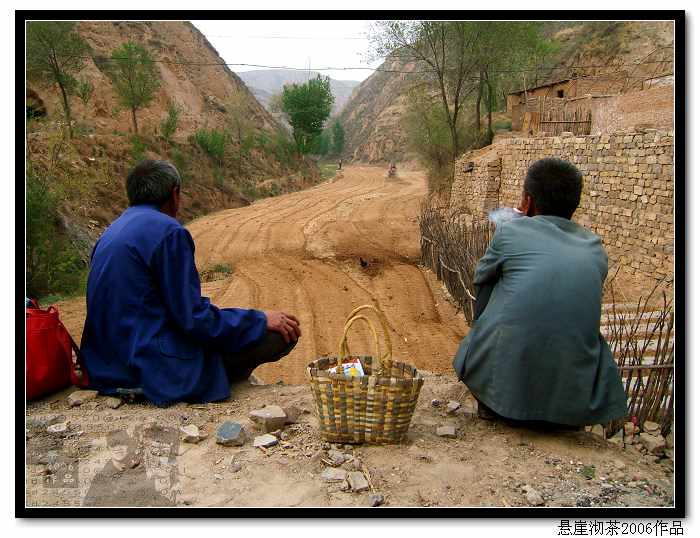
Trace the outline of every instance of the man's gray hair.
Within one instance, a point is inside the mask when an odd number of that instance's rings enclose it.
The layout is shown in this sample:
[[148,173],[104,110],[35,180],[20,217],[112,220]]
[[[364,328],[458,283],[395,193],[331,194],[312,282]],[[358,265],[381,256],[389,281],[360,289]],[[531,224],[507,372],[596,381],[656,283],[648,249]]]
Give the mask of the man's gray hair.
[[129,205],[151,204],[162,205],[171,197],[172,189],[181,187],[181,178],[175,166],[171,162],[160,160],[143,160],[134,167],[127,177],[126,188]]

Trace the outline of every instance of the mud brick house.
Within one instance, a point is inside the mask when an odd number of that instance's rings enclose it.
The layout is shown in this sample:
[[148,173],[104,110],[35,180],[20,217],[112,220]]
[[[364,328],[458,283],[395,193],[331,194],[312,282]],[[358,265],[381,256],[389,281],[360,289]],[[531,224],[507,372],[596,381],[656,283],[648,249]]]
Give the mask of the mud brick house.
[[541,133],[548,135],[557,135],[563,132],[571,132],[577,135],[611,133],[617,130],[637,127],[673,130],[674,89],[673,75],[668,74],[631,83],[627,78],[603,76],[565,79],[543,85],[514,92],[507,96],[507,110],[511,116],[512,130],[521,132],[526,136]]

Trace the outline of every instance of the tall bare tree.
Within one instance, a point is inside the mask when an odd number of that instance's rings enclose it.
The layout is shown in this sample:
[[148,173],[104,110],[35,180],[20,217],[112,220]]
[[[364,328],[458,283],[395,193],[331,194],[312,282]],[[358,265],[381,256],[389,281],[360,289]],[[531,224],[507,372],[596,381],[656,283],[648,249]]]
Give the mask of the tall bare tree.
[[242,166],[245,154],[248,154],[252,146],[252,137],[254,130],[254,122],[250,108],[243,92],[237,92],[228,98],[225,105],[226,111],[226,124],[228,133],[236,146],[237,150],[237,166],[238,176],[242,177],[243,171]]
[[[386,57],[400,60],[403,65],[415,64],[415,76],[418,82],[426,83],[430,88],[430,92],[439,97],[445,121],[450,133],[453,163],[463,150],[466,139],[480,141],[482,100],[487,100],[489,115],[493,106],[494,90],[503,73],[517,70],[526,63],[533,48],[539,41],[539,28],[538,23],[498,21],[379,21],[370,35],[370,41],[375,57]],[[468,99],[474,99],[474,134],[465,138],[462,119]]]
[[477,22],[465,21],[379,21],[369,36],[375,55],[399,59],[404,64],[415,63],[417,76],[433,85],[439,95],[445,120],[450,130],[453,161],[457,158],[461,151],[461,136],[459,130],[460,120],[466,99],[476,91],[476,83],[479,79],[474,76],[478,65],[478,57],[470,53],[478,46],[481,33],[481,28]]

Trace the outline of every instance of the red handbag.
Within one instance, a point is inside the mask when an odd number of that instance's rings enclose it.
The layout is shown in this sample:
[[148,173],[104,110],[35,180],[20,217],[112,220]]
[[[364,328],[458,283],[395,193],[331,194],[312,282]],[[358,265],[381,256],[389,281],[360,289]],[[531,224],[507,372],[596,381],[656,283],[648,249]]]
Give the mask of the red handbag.
[[[32,300],[32,307],[26,307],[26,400],[32,400],[68,387],[72,384],[83,388],[88,386],[88,379],[87,372],[83,365],[82,356],[78,347],[60,320],[58,310],[54,305],[45,310],[41,309],[36,301]],[[75,351],[76,361],[73,361],[73,351]]]

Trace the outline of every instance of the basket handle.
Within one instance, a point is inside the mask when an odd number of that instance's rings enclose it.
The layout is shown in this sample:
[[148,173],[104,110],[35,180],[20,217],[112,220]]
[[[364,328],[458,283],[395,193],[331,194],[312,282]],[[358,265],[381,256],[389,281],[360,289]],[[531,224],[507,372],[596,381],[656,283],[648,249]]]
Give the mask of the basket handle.
[[337,366],[340,367],[345,356],[350,354],[349,348],[347,342],[347,337],[349,330],[354,323],[361,320],[368,326],[373,336],[377,356],[379,357],[379,345],[377,332],[372,323],[367,317],[361,315],[357,315],[348,320],[345,325],[343,335],[340,342]]
[[389,361],[392,359],[393,353],[388,324],[386,317],[383,312],[382,312],[373,305],[366,304],[356,308],[349,314],[347,319],[349,320],[354,317],[363,310],[370,310],[375,312],[381,323],[384,334],[384,340],[387,350],[384,355],[377,354],[377,358],[382,362]]

